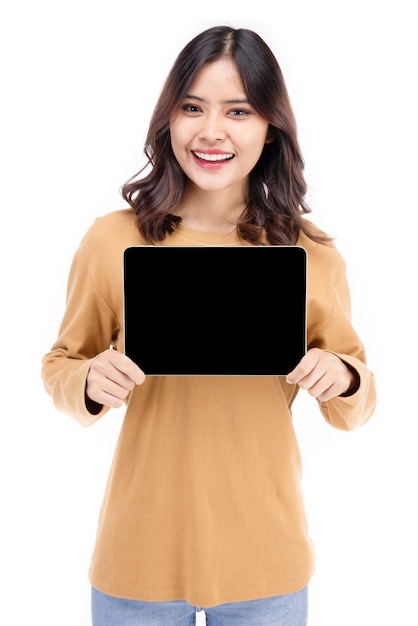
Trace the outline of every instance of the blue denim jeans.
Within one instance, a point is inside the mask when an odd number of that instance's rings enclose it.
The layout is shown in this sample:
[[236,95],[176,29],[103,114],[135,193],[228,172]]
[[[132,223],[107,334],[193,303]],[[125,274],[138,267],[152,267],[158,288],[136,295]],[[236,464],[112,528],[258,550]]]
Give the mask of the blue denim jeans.
[[195,626],[197,612],[204,611],[207,626],[307,626],[308,598],[308,588],[291,594],[247,601],[230,603],[205,608],[193,606],[185,601],[151,602],[123,599],[110,596],[92,588],[92,626]]

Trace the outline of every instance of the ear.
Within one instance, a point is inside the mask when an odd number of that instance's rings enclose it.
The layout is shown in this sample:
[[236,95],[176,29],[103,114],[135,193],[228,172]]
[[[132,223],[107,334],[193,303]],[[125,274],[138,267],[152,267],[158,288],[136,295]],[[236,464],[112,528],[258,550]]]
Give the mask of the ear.
[[273,129],[269,126],[266,137],[265,144],[268,144],[273,142],[275,138]]

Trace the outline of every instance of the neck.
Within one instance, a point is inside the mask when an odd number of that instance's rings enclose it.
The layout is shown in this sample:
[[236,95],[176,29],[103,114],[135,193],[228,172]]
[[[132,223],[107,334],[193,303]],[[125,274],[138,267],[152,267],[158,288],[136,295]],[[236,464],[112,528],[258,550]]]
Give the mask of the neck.
[[229,194],[221,193],[201,193],[188,192],[185,197],[183,202],[176,212],[182,219],[182,223],[186,226],[193,229],[208,232],[213,232],[228,233],[235,230],[237,222],[245,207],[242,195],[238,198]]

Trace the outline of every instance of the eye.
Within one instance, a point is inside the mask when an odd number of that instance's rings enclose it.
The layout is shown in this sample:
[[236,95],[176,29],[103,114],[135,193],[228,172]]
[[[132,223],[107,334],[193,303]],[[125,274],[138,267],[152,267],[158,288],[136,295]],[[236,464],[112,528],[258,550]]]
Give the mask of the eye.
[[184,111],[188,113],[197,113],[201,112],[201,108],[197,105],[196,104],[186,103],[188,104],[183,104],[181,108]]
[[237,109],[232,109],[232,110],[228,112],[228,115],[232,117],[245,117],[250,115],[251,114],[250,111],[246,110],[247,109],[235,108]]

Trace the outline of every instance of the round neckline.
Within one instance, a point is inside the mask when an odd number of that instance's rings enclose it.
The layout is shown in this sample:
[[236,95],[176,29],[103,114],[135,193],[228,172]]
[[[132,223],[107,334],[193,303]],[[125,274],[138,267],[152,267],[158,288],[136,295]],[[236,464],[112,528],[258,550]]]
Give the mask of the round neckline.
[[180,223],[176,228],[173,234],[195,241],[203,243],[222,243],[239,242],[240,238],[236,229],[228,233],[214,232],[199,231],[184,225]]

